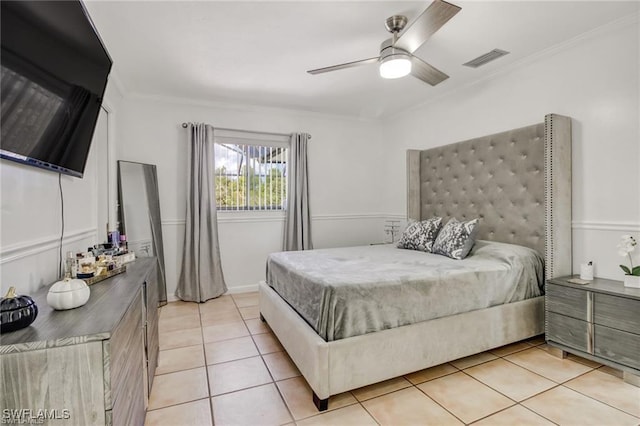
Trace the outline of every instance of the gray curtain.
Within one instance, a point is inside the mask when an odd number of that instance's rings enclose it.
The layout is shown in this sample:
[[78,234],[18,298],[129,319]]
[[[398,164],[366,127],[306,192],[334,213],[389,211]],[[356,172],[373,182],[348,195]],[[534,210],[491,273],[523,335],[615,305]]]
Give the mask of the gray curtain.
[[225,293],[227,289],[222,270],[218,240],[217,217],[215,201],[215,188],[213,127],[203,124],[188,124],[188,174],[186,220],[182,267],[175,295],[182,300],[200,302],[217,297]]
[[309,135],[305,133],[294,133],[291,137],[291,143],[288,168],[288,176],[287,209],[285,217],[284,240],[283,247],[285,251],[304,250],[312,249],[311,218],[309,205],[308,172],[307,149],[308,145]]

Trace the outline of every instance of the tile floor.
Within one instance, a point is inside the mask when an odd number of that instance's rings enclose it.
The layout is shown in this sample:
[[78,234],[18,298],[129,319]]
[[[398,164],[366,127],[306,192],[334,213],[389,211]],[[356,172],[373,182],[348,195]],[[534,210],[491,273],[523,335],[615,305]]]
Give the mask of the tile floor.
[[203,304],[179,302],[169,303],[160,311],[160,351],[159,364],[149,400],[146,425],[273,425],[288,424],[309,425],[550,425],[640,425],[640,388],[624,383],[616,370],[573,356],[563,360],[550,356],[542,338],[517,343],[332,397],[327,412],[319,414],[311,401],[311,390],[268,327],[259,320],[258,297],[255,292],[220,297]]

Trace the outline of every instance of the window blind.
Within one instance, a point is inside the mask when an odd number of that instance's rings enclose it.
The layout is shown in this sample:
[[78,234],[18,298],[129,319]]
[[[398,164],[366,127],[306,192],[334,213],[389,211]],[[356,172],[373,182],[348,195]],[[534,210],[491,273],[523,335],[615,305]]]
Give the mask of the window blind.
[[243,211],[252,210],[263,211],[284,210],[286,205],[287,177],[287,167],[289,140],[281,136],[253,134],[247,136],[239,135],[223,135],[214,135],[215,149],[215,166],[216,200],[217,209],[225,211]]

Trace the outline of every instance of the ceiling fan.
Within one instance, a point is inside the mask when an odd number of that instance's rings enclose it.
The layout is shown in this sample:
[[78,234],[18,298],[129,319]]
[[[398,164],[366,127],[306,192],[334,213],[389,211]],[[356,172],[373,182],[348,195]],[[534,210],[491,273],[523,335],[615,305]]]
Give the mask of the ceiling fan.
[[407,17],[400,15],[395,15],[388,18],[385,24],[386,29],[392,34],[392,38],[385,40],[380,47],[380,56],[307,71],[309,73],[314,75],[368,64],[379,63],[379,71],[382,78],[399,78],[409,74],[433,86],[438,84],[448,78],[446,74],[412,54],[447,22],[462,9],[443,0],[434,0],[427,8],[412,24],[407,27]]

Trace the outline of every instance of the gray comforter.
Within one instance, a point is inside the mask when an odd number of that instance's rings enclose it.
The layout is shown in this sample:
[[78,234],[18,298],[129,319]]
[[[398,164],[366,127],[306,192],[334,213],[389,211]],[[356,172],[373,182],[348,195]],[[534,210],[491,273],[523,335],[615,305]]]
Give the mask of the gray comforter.
[[393,245],[382,245],[276,253],[270,255],[267,261],[267,283],[309,323],[324,340],[331,341],[507,303],[523,300],[543,294],[543,259],[536,251],[521,246],[483,241],[478,241],[469,256],[463,260],[455,260],[439,255],[397,248]]

